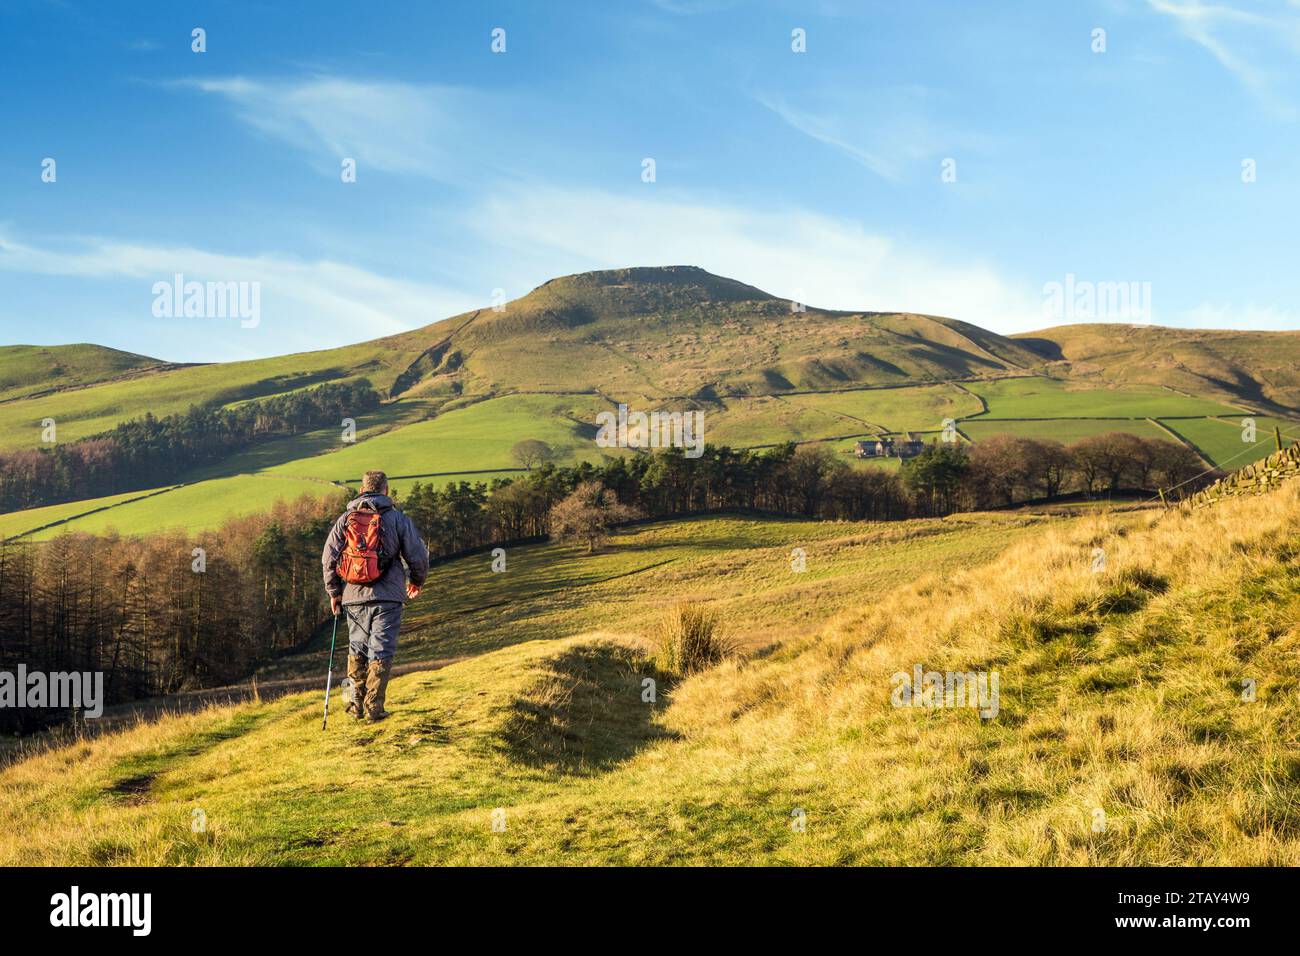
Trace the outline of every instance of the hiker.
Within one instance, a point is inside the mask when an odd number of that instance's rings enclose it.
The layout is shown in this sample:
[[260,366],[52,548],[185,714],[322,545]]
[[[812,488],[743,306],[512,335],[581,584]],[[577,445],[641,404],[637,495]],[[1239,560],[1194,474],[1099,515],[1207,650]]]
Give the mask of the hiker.
[[397,509],[388,494],[388,479],[383,471],[367,471],[363,479],[360,494],[348,504],[345,512],[333,525],[322,554],[324,581],[335,616],[342,610],[347,615],[349,635],[348,675],[351,681],[351,700],[344,710],[357,718],[376,722],[390,716],[383,708],[405,600],[417,597],[426,578],[429,565],[427,548],[410,518]]

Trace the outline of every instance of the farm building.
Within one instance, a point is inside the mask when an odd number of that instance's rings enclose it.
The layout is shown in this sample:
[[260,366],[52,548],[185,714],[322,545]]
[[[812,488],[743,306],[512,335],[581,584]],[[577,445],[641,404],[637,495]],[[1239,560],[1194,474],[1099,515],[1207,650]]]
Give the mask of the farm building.
[[924,441],[916,438],[910,433],[906,433],[902,439],[894,444],[894,453],[900,458],[910,458],[918,456],[924,452],[926,445]]
[[872,440],[856,441],[854,447],[855,457],[861,459],[891,457],[906,458],[915,457],[924,451],[925,443],[915,438],[908,432],[899,440],[886,436]]

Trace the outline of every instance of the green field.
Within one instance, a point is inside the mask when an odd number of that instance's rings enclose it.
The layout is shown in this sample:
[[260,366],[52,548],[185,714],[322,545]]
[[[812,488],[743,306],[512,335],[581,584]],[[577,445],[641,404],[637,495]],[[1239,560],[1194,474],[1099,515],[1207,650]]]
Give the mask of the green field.
[[368,469],[380,467],[391,475],[420,475],[439,472],[465,472],[518,467],[509,450],[523,438],[546,441],[562,461],[599,460],[602,450],[594,444],[596,412],[608,407],[593,396],[512,395],[480,402],[320,455],[288,462],[267,469],[267,474],[340,480],[357,479]]
[[278,500],[292,500],[304,495],[320,496],[338,492],[337,488],[326,483],[302,479],[285,479],[259,475],[240,475],[175,488],[157,495],[116,505],[37,534],[36,539],[45,539],[65,531],[96,533],[113,530],[125,535],[153,533],[169,529],[197,531],[217,527],[230,518],[271,510]]
[[986,382],[966,383],[966,387],[989,403],[988,418],[1158,418],[1178,416],[1234,415],[1241,411],[1219,402],[1186,396],[1170,390],[1140,386],[1123,388],[1079,386],[1056,379],[1035,377],[1031,378],[1009,378]]
[[67,522],[49,530],[43,536],[49,536],[71,528],[71,519],[97,509],[110,509],[123,503],[155,494],[166,489],[143,490],[99,498],[32,509],[0,515],[0,537],[12,537],[25,534],[35,529],[60,522]]
[[185,411],[192,405],[210,403],[229,404],[248,399],[280,394],[308,385],[368,378],[376,388],[387,387],[396,371],[419,353],[380,341],[332,350],[249,361],[186,367],[0,403],[0,451],[41,445],[41,420],[52,417],[58,425],[58,441],[65,442],[110,430],[120,421],[140,417],[148,411],[158,417]]
[[875,431],[868,424],[807,407],[802,407],[784,395],[752,398],[728,398],[721,410],[705,409],[705,438],[708,443],[736,447],[756,447],[776,445],[788,440],[805,441],[822,440],[848,434],[860,434]]
[[874,389],[824,393],[789,395],[785,400],[793,404],[816,409],[852,421],[869,424],[886,432],[897,433],[908,431],[932,431],[940,429],[945,419],[959,419],[977,414],[982,410],[978,400],[955,385],[934,385],[904,388]]
[[[1203,511],[1058,518],[999,516],[875,526],[706,519],[627,530],[591,559],[555,546],[513,549],[502,575],[477,556],[442,566],[411,611],[402,660],[446,663],[394,678],[387,704],[395,715],[379,726],[358,725],[338,712],[322,734],[318,691],[170,716],[21,760],[0,771],[0,865],[453,864],[1295,865],[1300,862],[1293,742],[1300,666],[1292,638],[1300,591],[1288,533],[1300,518],[1300,496],[1286,488],[1266,498],[1237,499]],[[683,680],[658,671],[645,654],[658,612],[679,598],[706,603],[743,644],[746,655]],[[918,663],[938,671],[998,671],[1001,696],[989,720],[964,707],[925,709],[891,706],[891,688]],[[324,650],[284,664],[283,674],[321,670]],[[791,571],[789,549],[807,548],[808,572]],[[1243,704],[1241,675],[1256,681],[1259,698]],[[1105,572],[1088,571],[1096,546],[1109,555]],[[202,833],[190,828],[196,809],[207,821]]]
[[1033,421],[1017,420],[1012,421],[980,419],[962,421],[958,427],[976,443],[998,434],[1010,434],[1018,437],[1057,441],[1068,444],[1089,436],[1117,431],[1133,434],[1143,438],[1172,440],[1169,434],[1150,422],[1142,420],[1120,419],[1066,419]]
[[1193,445],[1216,464],[1229,469],[1240,468],[1277,451],[1274,429],[1279,428],[1284,440],[1289,443],[1300,440],[1300,422],[1270,418],[1266,416],[1253,416],[1255,423],[1255,440],[1252,444],[1243,440],[1244,431],[1242,421],[1248,416],[1238,415],[1231,417],[1167,421],[1163,423]]
[[[278,501],[292,501],[302,496],[323,497],[342,490],[326,481],[262,474],[213,479],[192,485],[144,491],[0,515],[0,535],[7,537],[27,536],[39,542],[66,532],[100,533],[111,530],[123,534],[150,534],[166,530],[202,531],[217,528],[231,518],[274,509]],[[468,471],[421,479],[392,480],[393,494],[402,496],[416,481],[438,485],[461,481],[490,483],[493,478],[504,476],[500,471]],[[35,531],[57,520],[59,524]]]

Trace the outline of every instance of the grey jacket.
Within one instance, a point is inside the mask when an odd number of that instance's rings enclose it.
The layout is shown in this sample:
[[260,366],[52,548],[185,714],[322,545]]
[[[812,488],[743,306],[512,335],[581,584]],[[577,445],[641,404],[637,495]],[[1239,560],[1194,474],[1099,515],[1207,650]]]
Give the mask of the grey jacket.
[[[325,588],[331,597],[342,595],[344,605],[384,602],[405,602],[405,591],[408,572],[410,582],[418,586],[423,584],[427,576],[429,565],[428,551],[413,522],[395,506],[388,496],[366,492],[348,503],[346,512],[336,520],[326,541],[322,555],[322,565]],[[380,514],[380,539],[384,554],[392,558],[392,562],[382,577],[372,585],[360,585],[343,582],[335,570],[345,545],[344,530],[347,513],[359,508],[373,510]],[[407,572],[403,571],[402,561],[406,564]]]

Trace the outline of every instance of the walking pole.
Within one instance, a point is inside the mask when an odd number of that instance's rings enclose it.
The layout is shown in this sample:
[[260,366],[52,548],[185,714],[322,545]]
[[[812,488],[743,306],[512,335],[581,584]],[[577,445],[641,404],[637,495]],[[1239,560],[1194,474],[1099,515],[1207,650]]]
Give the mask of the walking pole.
[[324,708],[324,714],[322,727],[322,731],[326,730],[328,718],[328,708],[332,677],[332,666],[338,620],[337,611],[334,615],[334,621],[332,634],[328,669],[327,672],[327,683],[325,691]]

